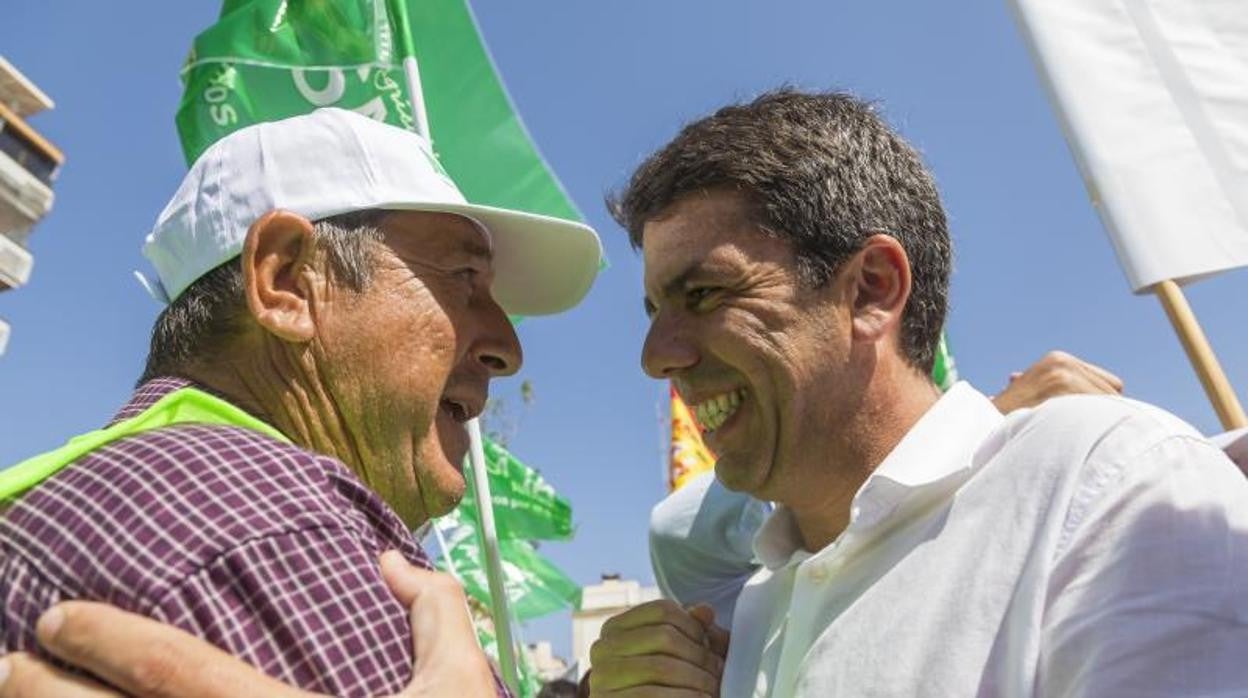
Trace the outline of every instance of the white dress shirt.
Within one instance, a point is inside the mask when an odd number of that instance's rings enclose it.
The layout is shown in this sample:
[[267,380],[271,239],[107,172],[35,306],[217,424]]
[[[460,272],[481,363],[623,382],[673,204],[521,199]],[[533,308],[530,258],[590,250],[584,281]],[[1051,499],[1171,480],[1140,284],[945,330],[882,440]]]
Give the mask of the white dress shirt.
[[722,696],[746,696],[1248,696],[1248,483],[1221,452],[1180,420],[1156,408],[1118,397],[1062,397],[1002,418],[988,399],[964,383],[942,396],[870,476],[853,499],[849,527],[836,541],[814,554],[803,551],[791,512],[781,506],[765,521],[755,540],[755,552],[765,566],[749,580],[737,603]]

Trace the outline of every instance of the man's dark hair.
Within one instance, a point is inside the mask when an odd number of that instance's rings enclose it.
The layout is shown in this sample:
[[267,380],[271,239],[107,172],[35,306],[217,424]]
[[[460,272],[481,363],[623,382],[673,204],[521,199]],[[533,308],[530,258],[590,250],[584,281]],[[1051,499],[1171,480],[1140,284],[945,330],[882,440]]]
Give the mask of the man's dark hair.
[[744,192],[753,206],[757,224],[764,233],[787,239],[793,246],[801,280],[812,288],[824,284],[870,235],[883,232],[897,239],[909,256],[913,287],[902,317],[901,350],[909,363],[929,375],[946,311],[951,249],[946,220],[933,179],[914,150],[879,117],[872,105],[844,92],[805,93],[786,88],[763,94],[748,104],[731,105],[690,124],[638,168],[623,191],[607,197],[610,212],[628,232],[634,248],[641,248],[643,226],[685,195],[723,187]]
[[[215,359],[228,350],[230,343],[239,333],[247,310],[244,295],[244,279],[239,260],[235,257],[198,278],[159,314],[152,329],[149,353],[139,385],[158,376],[183,375],[193,367]],[[328,271],[333,279],[352,291],[363,292],[371,278],[375,262],[371,245],[382,239],[380,224],[387,212],[378,210],[365,210],[336,215],[313,222],[314,238],[325,254]]]

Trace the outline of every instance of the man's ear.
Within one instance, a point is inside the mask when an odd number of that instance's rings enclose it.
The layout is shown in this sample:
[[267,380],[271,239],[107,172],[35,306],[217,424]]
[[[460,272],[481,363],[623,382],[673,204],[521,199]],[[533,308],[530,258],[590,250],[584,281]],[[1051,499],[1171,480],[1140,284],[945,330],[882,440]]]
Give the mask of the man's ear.
[[259,326],[281,339],[290,342],[306,342],[312,339],[316,331],[311,305],[315,288],[310,271],[315,269],[315,246],[311,221],[289,211],[275,210],[267,213],[253,223],[246,236],[240,259],[244,276],[246,301],[250,312]]
[[907,254],[899,242],[889,235],[877,234],[868,238],[860,250],[852,257],[846,270],[851,275],[848,280],[852,285],[852,326],[854,339],[860,341],[879,341],[900,324],[911,290],[911,270]]

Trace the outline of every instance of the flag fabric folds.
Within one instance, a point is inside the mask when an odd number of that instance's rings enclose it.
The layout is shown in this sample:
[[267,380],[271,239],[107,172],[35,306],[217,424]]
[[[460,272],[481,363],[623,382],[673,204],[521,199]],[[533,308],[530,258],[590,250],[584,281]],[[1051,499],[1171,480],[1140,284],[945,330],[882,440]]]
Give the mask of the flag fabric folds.
[[472,202],[578,220],[582,217],[529,138],[486,49],[466,0],[225,0],[217,22],[196,37],[181,73],[185,91],[175,119],[188,165],[213,142],[232,131],[257,122],[276,120],[330,106],[354,110],[398,127],[416,129],[398,47],[398,18],[405,15],[419,69],[423,98],[436,155],[464,194]]
[[175,120],[188,165],[217,139],[245,126],[306,113],[320,107],[333,106],[354,110],[392,125],[415,130],[412,112],[401,65],[394,49],[393,22],[384,2],[377,0],[311,0],[293,3],[286,0],[225,0],[218,22],[197,36],[181,73],[185,91]]
[[[572,536],[571,506],[567,500],[559,496],[537,471],[522,463],[498,443],[486,437],[483,445],[495,519],[500,540],[532,539],[553,540],[569,540]],[[475,518],[476,501],[471,497],[472,468],[465,468],[465,476],[469,483],[468,494],[459,508],[467,515]]]
[[[531,542],[517,539],[503,539],[499,541],[507,595],[513,614],[521,621],[543,616],[553,612],[575,607],[580,601],[580,587],[556,567],[539,554]],[[489,588],[477,528],[474,519],[459,509],[436,522],[448,546],[437,566],[455,574],[469,595],[489,607]]]
[[1170,2],[1163,0],[1009,0],[1047,89],[1085,183],[1133,291],[1141,292],[1163,280],[1189,281],[1248,264],[1248,19],[1243,0],[1201,0],[1197,2]]

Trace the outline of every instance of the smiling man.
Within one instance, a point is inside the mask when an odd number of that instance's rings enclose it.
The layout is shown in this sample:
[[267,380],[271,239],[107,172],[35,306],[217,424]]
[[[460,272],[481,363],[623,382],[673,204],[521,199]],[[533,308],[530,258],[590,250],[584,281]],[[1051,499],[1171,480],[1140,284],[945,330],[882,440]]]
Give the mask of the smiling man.
[[1115,396],[1066,396],[1004,416],[987,397],[963,382],[941,394],[930,378],[934,349],[946,312],[952,248],[936,186],[917,154],[866,103],[846,94],[807,94],[784,89],[695,121],[641,165],[615,204],[616,215],[644,256],[646,308],[651,320],[641,359],[648,375],[669,380],[705,423],[707,444],[719,455],[714,474],[726,487],[778,505],[753,538],[753,554],[761,564],[738,597],[729,634],[714,625],[709,607],[686,610],[667,601],[643,605],[607,622],[593,652],[592,695],[854,696],[1229,695],[1248,685],[1248,491],[1248,484],[1216,447],[1160,409]]
[[[64,599],[102,600],[187,630],[286,682],[332,695],[374,695],[398,691],[411,679],[414,664],[407,612],[386,587],[377,560],[385,550],[398,550],[411,565],[429,566],[410,530],[456,506],[464,491],[461,463],[469,444],[464,423],[482,411],[491,379],[518,371],[522,352],[507,315],[556,313],[579,302],[596,274],[601,249],[594,232],[581,224],[467,204],[419,137],[349,112],[333,109],[240,130],[216,143],[194,164],[143,248],[160,279],[148,287],[168,305],[155,322],[146,368],[135,392],[108,426],[5,472],[3,496],[9,505],[0,521],[0,632],[6,651],[35,650],[36,619],[50,606]],[[478,651],[455,659],[465,667],[487,666]]]

